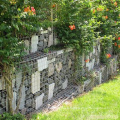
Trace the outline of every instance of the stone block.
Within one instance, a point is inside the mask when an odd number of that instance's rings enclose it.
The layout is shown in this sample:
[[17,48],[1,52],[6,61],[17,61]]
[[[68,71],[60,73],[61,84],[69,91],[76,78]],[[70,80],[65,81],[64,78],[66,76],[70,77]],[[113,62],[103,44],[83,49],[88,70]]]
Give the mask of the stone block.
[[37,60],[38,66],[38,71],[41,71],[47,68],[48,68],[48,64],[47,57],[45,57]]
[[95,62],[95,58],[93,59],[91,65],[92,63],[91,68],[92,70],[94,67]]
[[39,40],[42,41],[44,40],[44,34],[40,35],[40,36]]
[[33,53],[37,51],[38,40],[38,36],[34,35],[33,35],[31,39],[31,52]]
[[69,59],[68,64],[68,68],[70,69],[72,65],[72,63],[71,59]]
[[41,41],[37,44],[41,47],[43,47],[44,46],[44,42],[42,41]]
[[93,48],[93,53],[94,55],[96,50],[94,46]]
[[56,71],[59,73],[61,71],[62,67],[62,63],[60,61],[57,65],[56,63]]
[[53,83],[49,85],[49,88],[48,99],[51,99],[53,96],[54,89],[55,85],[55,83]]
[[68,79],[67,78],[63,84],[62,82],[62,89],[65,89],[67,87],[68,83]]
[[16,108],[16,99],[17,95],[16,92],[13,92],[13,96],[12,105],[14,111]]
[[63,54],[63,50],[59,50],[58,52],[57,50],[57,55]]
[[16,74],[16,85],[17,91],[18,91],[21,84],[22,78],[22,72],[20,70],[20,72]]
[[53,59],[48,61],[48,64],[55,62],[55,58],[53,58]]
[[31,80],[31,91],[33,94],[39,91],[40,91],[40,72],[38,71],[34,73],[33,73],[31,77],[32,77]]
[[98,50],[100,53],[100,43],[98,46]]
[[22,91],[22,96],[21,97],[19,109],[24,109],[25,105],[25,86],[23,84]]
[[36,97],[35,103],[36,101],[36,105],[35,109],[38,110],[43,103],[43,100],[44,94],[43,92],[40,96]]
[[25,50],[26,53],[29,54],[29,50],[30,44],[28,40],[23,41],[25,42],[26,49]]
[[92,69],[92,62],[87,62],[86,65],[87,68],[88,66],[88,71]]
[[41,31],[41,34],[47,34],[48,32],[48,30],[43,30],[45,31]]
[[49,48],[52,44],[53,46],[53,33],[50,35],[49,36],[48,46]]
[[53,31],[52,30],[49,26],[48,29],[49,31]]
[[48,65],[48,77],[54,74],[54,67],[53,63],[52,63]]

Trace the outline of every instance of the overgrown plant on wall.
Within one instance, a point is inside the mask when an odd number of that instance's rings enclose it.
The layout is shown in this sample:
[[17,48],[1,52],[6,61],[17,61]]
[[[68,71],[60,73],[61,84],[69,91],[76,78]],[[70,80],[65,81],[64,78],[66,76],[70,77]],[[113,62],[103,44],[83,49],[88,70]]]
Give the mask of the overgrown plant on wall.
[[57,18],[55,18],[55,24],[54,24],[58,39],[61,46],[74,48],[78,56],[83,53],[87,55],[91,51],[93,50],[93,44],[95,40],[100,39],[101,45],[101,62],[105,64],[107,64],[112,56],[112,46],[114,49],[114,54],[118,52],[120,48],[119,42],[120,30],[119,25],[120,27],[120,0],[94,0],[88,1],[90,0],[61,0],[63,1],[57,3]]
[[[19,109],[20,100],[21,96],[18,97],[19,101],[18,99],[16,110],[13,110],[12,104],[13,94],[12,80],[14,79],[14,75],[16,71],[17,67],[19,67],[18,63],[22,60],[22,58],[25,54],[24,50],[27,49],[24,44],[24,41],[20,37],[27,36],[34,33],[39,30],[40,27],[47,27],[50,26],[50,20],[48,24],[48,22],[46,22],[47,24],[43,26],[42,26],[42,22],[44,22],[44,20],[40,22],[40,16],[39,11],[37,11],[38,6],[40,5],[39,2],[40,1],[32,1],[32,2],[28,0],[1,0],[0,3],[0,67],[2,76],[1,80],[2,79],[5,83],[6,88],[5,89],[7,93],[8,107],[9,112],[12,114],[17,113]],[[24,74],[23,77],[22,82],[19,89],[19,95],[21,95],[21,91],[23,82],[24,82],[25,76],[26,73],[22,73]],[[25,65],[23,69],[27,69],[25,67]]]

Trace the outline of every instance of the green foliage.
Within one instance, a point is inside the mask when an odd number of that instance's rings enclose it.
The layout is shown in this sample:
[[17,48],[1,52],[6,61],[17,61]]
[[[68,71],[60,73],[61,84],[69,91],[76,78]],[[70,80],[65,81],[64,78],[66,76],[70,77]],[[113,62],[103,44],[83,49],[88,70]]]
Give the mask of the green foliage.
[[[70,0],[63,0],[60,2],[56,3],[57,5],[57,18],[55,18],[55,23],[54,25],[56,29],[55,29],[58,36],[59,40],[63,46],[68,47],[72,47],[76,49],[77,51],[77,53],[84,53],[88,54],[91,50],[92,52],[92,47],[95,39],[98,38],[102,38],[106,36],[108,38],[110,37],[108,36],[112,36],[112,38],[111,38],[115,43],[114,39],[116,35],[120,36],[120,27],[119,29],[120,23],[120,0],[109,0],[111,1],[106,0],[102,1],[103,0],[90,0],[92,1],[86,0],[74,0],[76,1]],[[109,41],[109,39],[105,40],[106,44],[105,45],[103,39],[101,42],[102,47],[106,49],[108,49],[108,45],[111,46],[112,44],[113,43]],[[75,29],[71,30],[72,29],[68,27],[72,25],[75,25]],[[120,45],[118,41],[117,40],[117,45]],[[104,53],[105,52],[103,48],[102,50],[103,50],[102,53]],[[104,54],[102,54],[101,53],[102,57],[104,57]],[[114,50],[117,52],[120,50]],[[116,48],[119,49],[119,47]]]
[[[18,111],[16,108],[15,112],[12,107],[13,91],[12,82],[15,71],[17,67],[16,67],[21,60],[23,56],[25,56],[26,53],[24,52],[26,48],[25,45],[24,40],[23,42],[22,38],[28,36],[30,37],[33,33],[39,32],[37,31],[40,30],[40,27],[47,28],[51,25],[51,20],[50,11],[48,15],[48,9],[51,9],[50,4],[52,3],[49,3],[45,0],[44,1],[40,0],[34,0],[36,1],[28,0],[0,0],[0,70],[3,72],[1,73],[5,80],[8,87],[6,86],[6,90],[8,98],[8,108],[10,113],[12,114],[17,111]],[[48,8],[45,7],[48,5]],[[42,13],[43,11],[44,13],[44,14]],[[20,106],[16,107],[19,108],[19,107]],[[44,6],[43,4],[44,2]]]
[[[92,15],[90,9],[91,3],[88,1],[79,1],[67,0],[63,0],[61,4],[59,2],[60,6],[60,9],[58,6],[58,11],[57,21],[55,21],[55,29],[60,42],[62,44],[66,47],[72,47],[76,49],[77,49],[77,53],[83,53],[81,52],[87,53],[91,51],[92,49],[91,45],[92,47],[95,37],[94,32],[94,28],[93,23],[94,25],[94,20],[92,20]],[[70,26],[75,25],[75,29],[72,30],[70,27]]]
[[0,115],[0,120],[25,120],[25,117],[23,115],[19,114],[12,115],[8,113],[3,113],[5,114]]
[[100,43],[101,41],[101,58],[100,59],[102,63],[104,63],[108,64],[110,59],[106,57],[108,56],[105,55],[110,54],[111,54],[112,50],[112,36],[106,37],[105,35],[103,38],[102,36]]
[[[16,61],[19,61],[21,57],[25,55],[24,48],[25,50],[24,41],[21,39],[20,38],[24,36],[29,36],[34,33],[38,31],[40,27],[46,28],[51,25],[50,23],[50,19],[46,18],[51,15],[49,15],[46,13],[41,13],[41,11],[43,12],[51,8],[50,5],[52,4],[45,1],[43,1],[41,5],[41,1],[35,0],[37,1],[25,0],[1,0],[0,3],[0,60],[2,63],[11,64]],[[34,7],[35,11],[36,12],[33,12],[31,7]],[[47,9],[45,6],[45,5],[49,5]],[[49,23],[48,21],[49,19]]]

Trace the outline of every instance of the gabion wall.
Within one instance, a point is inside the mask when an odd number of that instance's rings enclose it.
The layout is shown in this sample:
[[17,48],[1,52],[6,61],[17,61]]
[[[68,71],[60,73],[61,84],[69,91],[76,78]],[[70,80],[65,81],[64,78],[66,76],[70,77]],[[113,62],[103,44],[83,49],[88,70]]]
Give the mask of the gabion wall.
[[[96,40],[96,43],[94,47],[93,45],[93,50],[90,54],[86,56],[83,53],[83,55],[79,57],[78,65],[79,67],[79,62],[81,66],[80,68],[78,67],[75,76],[73,76],[75,72],[75,55],[72,49],[69,49],[56,51],[50,52],[52,53],[45,54],[41,52],[43,49],[52,45],[55,43],[55,39],[54,39],[52,30],[50,28],[46,31],[43,31],[36,35],[33,35],[30,39],[24,38],[25,40],[25,44],[31,49],[27,51],[29,53],[28,54],[21,63],[22,64],[27,64],[29,69],[30,70],[25,73],[25,79],[24,84],[22,88],[22,96],[21,98],[19,110],[24,114],[26,114],[34,111],[39,109],[42,105],[52,98],[53,98],[60,92],[64,89],[66,89],[69,84],[72,84],[74,79],[77,79],[81,77],[79,76],[87,76],[88,71],[94,71],[96,78],[95,76],[94,80],[88,77],[86,81],[83,83],[82,87],[80,86],[81,89],[77,90],[81,93],[84,91],[88,91],[92,89],[95,86],[104,82],[108,80],[108,78],[116,72],[117,68],[117,58],[115,55],[111,60],[109,66],[101,65],[100,62],[100,44],[99,40]],[[21,82],[23,78],[23,73],[26,71],[20,71],[18,72],[17,72],[14,79],[13,80],[13,107],[15,110],[18,100],[19,96],[18,93]],[[0,114],[6,111],[7,111],[7,102],[5,88],[5,84],[1,74],[0,79]],[[89,59],[89,61],[85,63],[86,59]]]

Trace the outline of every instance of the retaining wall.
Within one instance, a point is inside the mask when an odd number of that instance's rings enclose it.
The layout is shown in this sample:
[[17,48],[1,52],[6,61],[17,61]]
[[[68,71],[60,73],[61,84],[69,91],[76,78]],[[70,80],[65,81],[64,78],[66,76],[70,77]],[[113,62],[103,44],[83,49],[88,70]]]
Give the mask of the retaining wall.
[[[30,48],[27,52],[28,52],[28,55],[26,56],[21,64],[27,64],[30,70],[26,72],[24,84],[22,88],[22,96],[19,109],[23,114],[26,114],[34,111],[39,109],[42,105],[52,98],[53,98],[60,92],[64,89],[66,89],[69,84],[73,84],[75,79],[80,79],[82,75],[88,79],[82,83],[83,84],[78,87],[78,92],[81,93],[84,91],[88,91],[92,89],[95,86],[102,83],[107,81],[111,75],[112,75],[116,72],[117,68],[117,56],[112,56],[110,63],[108,66],[104,65],[101,65],[100,60],[100,43],[98,39],[94,42],[97,43],[93,46],[93,50],[89,55],[85,56],[84,54],[80,56],[79,57],[79,62],[81,66],[77,65],[77,72],[75,72],[75,55],[73,51],[73,49],[60,50],[56,51],[51,51],[50,53],[46,54],[40,51],[42,50],[46,47],[50,46],[54,43],[52,30],[51,32],[50,30],[50,35],[48,32],[44,32],[39,35],[33,35],[30,40],[25,40],[25,44]],[[13,80],[13,108],[15,109],[17,104],[18,98],[18,92],[23,76],[24,71],[20,71],[15,74],[15,78]],[[2,113],[8,110],[7,106],[7,102],[5,88],[5,84],[3,79],[1,75],[0,80],[0,113]],[[95,76],[94,79],[87,75],[91,71],[93,71]],[[89,59],[89,62],[85,62],[86,59]],[[45,42],[47,38],[48,42]]]

